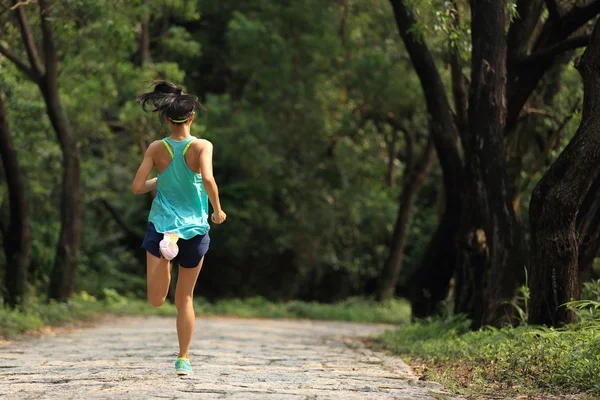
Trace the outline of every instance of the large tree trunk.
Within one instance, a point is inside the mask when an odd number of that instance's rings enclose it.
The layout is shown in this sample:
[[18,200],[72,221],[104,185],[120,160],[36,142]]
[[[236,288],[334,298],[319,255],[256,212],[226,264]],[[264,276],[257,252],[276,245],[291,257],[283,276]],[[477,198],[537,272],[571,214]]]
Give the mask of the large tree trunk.
[[9,306],[13,307],[21,303],[26,293],[27,285],[27,275],[31,245],[31,240],[24,177],[19,165],[13,141],[10,133],[2,97],[0,95],[0,154],[2,161],[9,193],[9,200],[10,212],[8,228],[4,237],[3,245],[6,257],[6,266],[4,287],[6,295],[5,300]]
[[404,180],[403,190],[399,200],[400,206],[392,237],[392,243],[390,252],[390,256],[385,265],[381,278],[378,296],[380,300],[385,301],[393,298],[396,286],[398,282],[401,270],[409,225],[410,214],[420,190],[431,171],[433,165],[434,155],[433,142],[429,140],[423,154],[421,162],[412,170],[406,172],[407,176]]
[[537,185],[533,192],[530,207],[532,246],[532,255],[530,263],[530,283],[531,297],[529,311],[529,322],[534,324],[559,325],[574,321],[574,314],[562,305],[578,297],[578,288],[577,279],[578,273],[579,239],[576,225],[578,213],[593,183],[598,177],[598,164],[600,160],[600,111],[598,95],[600,88],[600,21],[597,21],[589,45],[577,66],[584,82],[584,95],[582,121],[574,137]]
[[54,265],[49,284],[48,294],[50,299],[62,300],[72,297],[75,277],[78,263],[81,235],[82,202],[80,188],[80,158],[78,145],[71,131],[69,122],[60,102],[57,85],[50,84],[43,89],[47,107],[47,111],[58,138],[63,155],[63,170],[60,213],[61,219],[61,229],[57,246]]
[[390,0],[394,10],[395,17],[399,31],[421,83],[425,98],[430,119],[430,127],[433,141],[443,174],[443,178],[446,200],[444,213],[421,264],[415,275],[412,286],[411,301],[413,305],[413,316],[418,317],[426,316],[421,312],[429,313],[440,309],[441,303],[447,296],[450,280],[455,267],[455,237],[458,230],[462,207],[462,199],[464,183],[464,172],[456,141],[458,132],[444,86],[430,51],[424,41],[414,36],[411,29],[415,23],[414,15],[407,7],[404,0]]
[[511,188],[508,182],[504,140],[504,125],[506,114],[506,39],[504,34],[506,23],[506,0],[471,0],[472,20],[471,26],[473,47],[472,54],[472,79],[469,103],[469,133],[465,144],[467,193],[463,221],[458,267],[470,271],[457,271],[461,287],[457,291],[457,312],[465,312],[470,315],[476,327],[484,323],[496,323],[503,313],[500,303],[513,297],[517,284],[518,269],[523,266],[521,258],[522,232],[512,206]]
[[57,51],[50,21],[50,6],[46,0],[39,0],[41,23],[45,61],[45,73],[40,84],[40,88],[44,97],[48,114],[58,139],[63,155],[63,171],[61,205],[61,228],[53,270],[50,278],[48,294],[51,299],[63,300],[71,297],[74,289],[74,281],[79,257],[81,234],[82,202],[80,188],[80,151],[66,114],[60,100],[58,85],[58,70]]

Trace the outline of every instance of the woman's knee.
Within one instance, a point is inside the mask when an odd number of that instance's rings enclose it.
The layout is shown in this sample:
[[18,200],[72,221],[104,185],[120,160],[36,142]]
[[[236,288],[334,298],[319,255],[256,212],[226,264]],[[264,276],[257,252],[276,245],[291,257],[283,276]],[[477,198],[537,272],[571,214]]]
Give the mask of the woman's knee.
[[177,309],[180,309],[184,307],[188,307],[189,305],[193,305],[193,296],[190,294],[180,295],[176,294],[175,302],[176,304]]
[[160,296],[148,294],[148,300],[150,304],[154,307],[159,307],[163,305],[166,299],[166,296]]

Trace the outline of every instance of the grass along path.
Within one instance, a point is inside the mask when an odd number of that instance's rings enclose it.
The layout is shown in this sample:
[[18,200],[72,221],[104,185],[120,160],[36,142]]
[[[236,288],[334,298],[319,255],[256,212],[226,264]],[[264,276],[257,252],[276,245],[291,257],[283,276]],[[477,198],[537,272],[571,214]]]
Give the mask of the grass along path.
[[552,329],[535,326],[507,327],[500,329],[486,327],[478,331],[470,331],[468,321],[460,317],[411,324],[394,331],[386,332],[382,340],[383,345],[394,353],[405,358],[423,378],[439,381],[449,389],[474,399],[600,399],[600,320],[594,317],[561,329]]

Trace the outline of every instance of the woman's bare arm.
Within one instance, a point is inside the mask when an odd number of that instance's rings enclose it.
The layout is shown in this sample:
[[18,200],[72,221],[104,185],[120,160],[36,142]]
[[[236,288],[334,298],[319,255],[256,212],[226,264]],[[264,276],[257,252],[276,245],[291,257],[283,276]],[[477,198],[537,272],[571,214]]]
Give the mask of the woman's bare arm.
[[203,183],[208,196],[214,211],[212,218],[213,222],[219,224],[225,221],[226,215],[221,208],[218,187],[213,174],[212,155],[213,157],[213,147],[212,143],[208,141],[204,141],[203,145],[200,152],[199,160]]
[[132,185],[132,192],[135,194],[139,194],[146,193],[150,191],[156,187],[156,179],[147,180],[147,178],[150,174],[155,165],[151,154],[152,144],[147,150],[145,154],[142,162],[137,172]]

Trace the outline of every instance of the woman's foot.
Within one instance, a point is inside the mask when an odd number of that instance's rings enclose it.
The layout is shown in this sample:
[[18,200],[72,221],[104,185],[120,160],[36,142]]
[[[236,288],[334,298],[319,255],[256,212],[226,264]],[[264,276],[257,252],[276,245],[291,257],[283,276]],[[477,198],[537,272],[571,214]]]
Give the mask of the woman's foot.
[[175,367],[177,376],[178,375],[188,375],[192,373],[192,368],[190,362],[188,358],[177,358],[175,362]]
[[160,251],[164,258],[170,261],[174,259],[177,255],[179,250],[177,243],[179,238],[177,235],[170,233],[165,233],[163,238],[159,244]]

